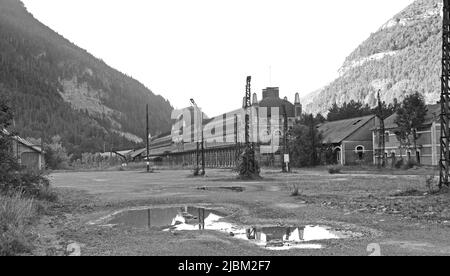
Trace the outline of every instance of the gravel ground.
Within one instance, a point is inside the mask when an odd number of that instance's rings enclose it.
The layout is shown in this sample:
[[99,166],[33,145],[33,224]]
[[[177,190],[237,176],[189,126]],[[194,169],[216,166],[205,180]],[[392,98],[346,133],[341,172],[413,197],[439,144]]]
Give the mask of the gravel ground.
[[[388,172],[358,172],[348,171],[338,175],[331,175],[324,169],[298,170],[291,174],[282,174],[273,170],[263,171],[263,181],[242,182],[236,180],[229,170],[209,170],[206,178],[194,178],[189,176],[190,172],[179,170],[173,171],[165,170],[150,174],[138,172],[73,172],[55,173],[50,176],[53,184],[59,191],[61,199],[59,204],[48,206],[47,214],[33,230],[38,234],[35,255],[64,255],[68,244],[75,243],[81,245],[81,255],[175,255],[179,256],[216,255],[360,255],[369,256],[368,245],[379,244],[382,255],[450,255],[449,194],[426,195],[425,173],[421,171],[393,175]],[[170,205],[203,205],[221,208],[229,215],[225,220],[246,226],[263,225],[326,225],[336,229],[362,233],[363,237],[320,242],[325,248],[318,250],[269,251],[214,231],[181,232],[171,233],[155,229],[147,230],[118,227],[108,228],[88,224],[89,221],[98,219],[115,211],[136,206],[165,206]],[[395,196],[415,189],[414,196]],[[291,196],[293,187],[299,187],[299,196]]]

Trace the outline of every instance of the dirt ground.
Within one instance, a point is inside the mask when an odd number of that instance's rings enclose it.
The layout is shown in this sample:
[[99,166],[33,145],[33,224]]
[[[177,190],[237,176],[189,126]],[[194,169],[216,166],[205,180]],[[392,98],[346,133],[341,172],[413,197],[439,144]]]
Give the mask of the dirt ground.
[[[379,246],[381,255],[450,255],[450,194],[426,195],[425,174],[412,172],[402,175],[378,172],[346,173],[331,176],[325,169],[297,170],[289,175],[265,169],[262,181],[245,182],[236,180],[234,174],[227,170],[208,170],[206,178],[192,178],[189,171],[175,171],[165,170],[150,174],[139,172],[68,172],[51,174],[50,179],[61,195],[60,203],[48,207],[47,214],[34,229],[38,237],[35,255],[65,255],[68,244],[75,243],[81,245],[81,255],[174,255],[181,256],[222,255],[242,256],[249,255],[370,255],[369,245]],[[363,237],[322,242],[324,249],[306,250],[270,251],[215,231],[175,232],[165,232],[155,229],[149,230],[118,227],[108,228],[87,223],[119,210],[139,206],[159,207],[173,205],[203,206],[220,208],[230,215],[225,220],[246,226],[263,225],[283,226],[320,225],[362,233]],[[413,189],[418,190],[411,196],[398,196],[398,194]],[[291,196],[295,185],[299,190],[299,195]],[[234,191],[223,187],[239,187],[244,189]]]

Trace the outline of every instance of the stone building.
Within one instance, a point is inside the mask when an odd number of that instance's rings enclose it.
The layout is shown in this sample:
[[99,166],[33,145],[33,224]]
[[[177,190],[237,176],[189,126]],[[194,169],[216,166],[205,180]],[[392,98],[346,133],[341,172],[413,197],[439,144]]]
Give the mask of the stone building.
[[363,117],[323,123],[318,128],[319,132],[321,132],[323,137],[323,143],[328,146],[332,150],[334,157],[334,163],[342,165],[364,164],[368,164],[372,163],[373,157],[373,143],[372,130],[375,126],[375,116],[373,115]]
[[[270,87],[263,90],[261,102],[255,92],[252,98],[252,105],[249,110],[250,120],[250,138],[257,151],[257,157],[262,165],[268,165],[281,166],[283,149],[284,125],[284,117],[287,116],[288,127],[292,127],[297,119],[301,117],[302,108],[299,95],[296,93],[294,105],[286,99],[280,99],[278,87]],[[232,168],[236,166],[236,162],[241,151],[245,140],[244,130],[245,110],[241,108],[213,118],[203,120],[203,126],[205,161],[206,167],[217,168]],[[175,137],[174,133],[163,135],[151,141],[150,149],[150,157],[161,157],[164,164],[175,166],[195,166],[197,162],[197,146],[201,141],[201,130],[190,129],[180,127],[185,136]],[[190,110],[193,114],[195,111],[192,107]],[[186,138],[187,131],[191,137]],[[145,155],[144,151],[140,153]]]
[[[397,160],[403,159],[407,161],[411,160],[423,165],[438,166],[440,157],[440,108],[440,104],[436,104],[427,106],[428,111],[426,115],[424,124],[417,130],[418,138],[416,141],[417,145],[417,150],[414,149],[413,145],[401,145],[395,133],[398,128],[395,122],[397,115],[395,114],[385,119],[385,150],[384,154],[387,161],[387,165],[391,166],[396,163]],[[373,129],[373,145],[375,152],[379,152],[381,150],[379,146],[379,138],[383,135],[380,135],[379,124]],[[374,164],[378,163],[378,156],[374,156]]]

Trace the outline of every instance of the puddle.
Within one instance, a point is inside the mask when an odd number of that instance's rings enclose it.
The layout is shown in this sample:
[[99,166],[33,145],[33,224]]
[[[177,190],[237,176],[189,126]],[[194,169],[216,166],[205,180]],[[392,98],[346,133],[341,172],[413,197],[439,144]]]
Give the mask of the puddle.
[[[207,210],[202,208],[188,207],[173,207],[169,208],[159,208],[149,209],[129,210],[119,213],[113,215],[106,225],[128,226],[138,228],[167,227],[179,224],[180,223],[199,226],[199,218],[206,217],[212,214],[212,210]],[[216,211],[215,214],[224,216],[224,215]]]
[[362,234],[348,231],[337,231],[329,227],[313,225],[286,227],[277,226],[271,227],[246,227],[225,221],[226,214],[215,210],[195,207],[172,207],[168,208],[135,209],[117,212],[90,224],[98,224],[103,223],[103,226],[126,226],[138,228],[158,228],[165,232],[209,230],[220,232],[240,240],[244,240],[269,250],[310,249],[322,249],[323,245],[319,243],[328,240],[336,240],[362,236]]
[[246,190],[244,187],[234,186],[232,187],[198,187],[197,190],[212,191],[227,191],[236,192],[240,193],[245,191]]

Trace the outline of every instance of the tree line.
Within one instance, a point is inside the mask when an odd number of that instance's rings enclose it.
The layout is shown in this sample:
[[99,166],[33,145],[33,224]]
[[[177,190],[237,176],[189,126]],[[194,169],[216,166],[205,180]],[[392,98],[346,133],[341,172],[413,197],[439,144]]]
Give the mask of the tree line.
[[[3,2],[0,11],[0,97],[9,98],[14,116],[13,127],[24,137],[31,137],[42,140],[51,145],[53,137],[59,136],[63,145],[74,160],[79,159],[84,152],[99,152],[107,148],[108,151],[138,148],[143,146],[130,141],[111,130],[115,129],[145,138],[145,106],[148,102],[150,109],[150,132],[155,135],[170,130],[171,122],[170,118],[172,107],[167,100],[154,94],[142,84],[130,77],[117,71],[46,27],[31,16],[22,5],[13,5],[13,1]],[[95,114],[86,110],[73,108],[70,103],[65,102],[61,95],[64,90],[62,80],[78,79],[76,85],[86,85],[92,91],[102,91],[101,104],[115,111],[110,115]],[[116,122],[113,127],[112,120]]]

